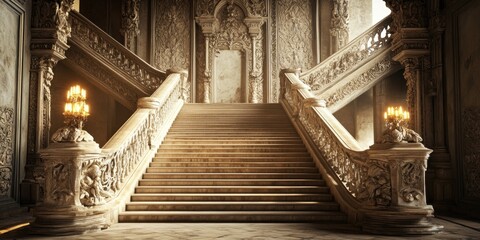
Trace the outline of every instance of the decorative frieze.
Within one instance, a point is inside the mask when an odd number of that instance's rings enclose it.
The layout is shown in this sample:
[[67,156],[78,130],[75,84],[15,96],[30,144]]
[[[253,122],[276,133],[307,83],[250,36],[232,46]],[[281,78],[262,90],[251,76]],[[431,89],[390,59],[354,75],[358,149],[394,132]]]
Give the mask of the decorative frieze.
[[3,139],[0,142],[0,197],[4,196],[11,197],[13,171],[14,135],[14,109],[6,107],[0,106],[0,139]]
[[480,185],[478,184],[480,181],[480,116],[480,107],[470,107],[465,109],[462,114],[463,137],[464,149],[464,162],[463,164],[465,191],[464,193],[467,198],[474,199],[480,199]]

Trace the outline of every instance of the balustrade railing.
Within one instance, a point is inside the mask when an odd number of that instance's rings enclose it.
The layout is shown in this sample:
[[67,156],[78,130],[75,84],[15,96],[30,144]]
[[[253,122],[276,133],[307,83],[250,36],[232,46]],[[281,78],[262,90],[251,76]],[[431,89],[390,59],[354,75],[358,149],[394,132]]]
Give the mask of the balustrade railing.
[[365,231],[384,234],[422,234],[436,232],[441,228],[430,223],[427,219],[432,216],[433,208],[426,204],[425,193],[425,174],[428,158],[431,150],[426,148],[420,143],[378,143],[373,145],[368,149],[362,149],[358,143],[326,107],[325,101],[318,98],[310,91],[310,87],[301,81],[297,72],[286,70],[281,75],[281,102],[284,107],[291,117],[325,178],[342,210],[347,213],[351,222],[362,226]]
[[56,141],[40,154],[45,163],[46,185],[44,202],[35,209],[36,220],[32,227],[39,233],[58,234],[72,234],[105,228],[116,221],[118,213],[128,200],[136,184],[154,155],[157,149],[184,103],[183,83],[187,75],[183,72],[170,74],[164,82],[151,96],[139,99],[137,110],[100,150],[89,133],[77,128],[73,137],[64,135],[61,131],[57,131],[52,137]]
[[93,55],[98,59],[105,60],[117,73],[121,73],[126,81],[133,87],[140,89],[145,92],[151,93],[157,89],[166,77],[166,73],[159,70],[153,67],[126,48],[79,13],[72,11],[69,18],[72,30],[69,42],[79,47]]
[[300,74],[300,79],[309,86],[314,94],[326,100],[326,104],[330,110],[335,111],[371,87],[376,81],[386,74],[390,73],[399,69],[390,56],[391,38],[389,31],[392,20],[391,16],[388,16],[356,38],[316,66]]

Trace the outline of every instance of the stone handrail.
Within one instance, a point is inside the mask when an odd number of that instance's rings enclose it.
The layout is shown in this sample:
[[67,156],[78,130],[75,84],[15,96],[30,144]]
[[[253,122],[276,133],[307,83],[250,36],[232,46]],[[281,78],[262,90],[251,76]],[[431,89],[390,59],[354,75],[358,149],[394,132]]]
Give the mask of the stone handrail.
[[79,13],[71,10],[69,19],[72,27],[70,42],[86,51],[90,54],[103,61],[118,74],[122,74],[123,78],[131,86],[143,92],[150,94],[157,89],[166,77],[166,73],[155,68],[133,53]]
[[428,218],[432,216],[433,208],[426,204],[425,193],[425,174],[428,158],[431,150],[426,148],[420,143],[388,143],[371,145],[370,149],[362,149],[357,142],[325,106],[325,102],[314,96],[309,87],[299,79],[298,71],[283,70],[281,76],[281,102],[302,137],[341,208],[348,216],[351,222],[362,226],[365,231],[383,234],[424,234],[438,231],[439,227],[429,223]]
[[[370,28],[319,64],[311,69],[300,74],[300,79],[305,83],[310,86],[312,91],[316,96],[320,96],[327,101],[327,106],[332,105],[345,97],[352,94],[357,88],[368,84],[374,80],[382,73],[389,70],[393,62],[390,55],[391,39],[391,35],[389,31],[392,20],[391,16],[389,16]],[[371,64],[367,66],[367,63],[378,63],[377,66]],[[351,73],[358,71],[355,75]]]
[[76,234],[104,228],[117,221],[118,212],[124,207],[134,189],[136,184],[148,165],[184,103],[182,83],[186,77],[186,73],[171,73],[164,82],[151,96],[139,99],[137,110],[101,149],[84,130],[75,129],[75,138],[63,141],[62,130],[57,131],[52,138],[60,141],[54,142],[46,149],[42,151],[41,156],[45,163],[46,183],[44,202],[35,211],[36,221],[32,226],[37,233],[60,234]]

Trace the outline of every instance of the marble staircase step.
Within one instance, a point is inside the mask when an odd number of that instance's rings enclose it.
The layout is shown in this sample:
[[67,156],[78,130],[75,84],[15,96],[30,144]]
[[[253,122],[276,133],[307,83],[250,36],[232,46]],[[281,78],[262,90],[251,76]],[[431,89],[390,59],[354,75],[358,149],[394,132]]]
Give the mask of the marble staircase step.
[[332,202],[304,201],[265,201],[261,202],[255,201],[251,202],[247,201],[209,201],[205,202],[193,201],[181,201],[177,202],[163,201],[157,201],[155,202],[131,202],[126,205],[126,210],[129,211],[339,211],[339,204]]
[[322,177],[316,173],[143,173],[143,179],[161,179],[165,178],[172,179],[230,179],[269,179],[273,178],[282,179],[291,179],[289,178],[297,179],[301,178],[310,179],[317,179]]
[[247,167],[249,168],[243,167],[182,167],[151,167],[146,170],[146,173],[184,173],[182,174],[191,173],[314,173],[319,176],[317,168],[311,167]]
[[259,211],[143,211],[127,212],[129,211],[119,214],[119,221],[122,222],[317,222],[340,223],[344,223],[346,220],[346,215],[342,213],[333,211]]
[[233,161],[228,161],[224,160],[218,161],[219,160],[211,161],[189,161],[189,158],[182,161],[178,161],[174,160],[170,161],[157,161],[155,158],[154,161],[150,163],[150,167],[283,167],[307,167],[314,166],[314,162],[303,161],[305,162],[294,161],[290,162],[286,161],[270,162],[266,161],[262,162],[259,161],[251,162],[242,161],[244,162],[238,162],[237,159],[233,159]]
[[319,193],[134,193],[131,197],[131,201],[332,201],[332,195]]
[[135,191],[135,193],[329,193],[329,188],[325,186],[259,186],[223,186],[218,186],[138,186]]
[[323,179],[140,179],[138,185],[141,186],[325,186],[325,183]]

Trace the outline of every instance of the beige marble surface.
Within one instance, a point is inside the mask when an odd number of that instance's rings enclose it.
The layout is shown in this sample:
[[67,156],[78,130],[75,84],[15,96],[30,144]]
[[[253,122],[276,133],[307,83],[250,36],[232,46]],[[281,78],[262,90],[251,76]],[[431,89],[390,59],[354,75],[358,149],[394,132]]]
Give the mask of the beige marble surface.
[[320,225],[312,223],[122,223],[114,225],[108,229],[100,232],[90,233],[82,235],[72,236],[51,237],[30,235],[28,233],[28,227],[4,234],[0,235],[0,239],[82,239],[86,240],[115,239],[157,239],[168,240],[191,239],[195,240],[206,239],[251,239],[255,240],[266,239],[283,239],[287,240],[306,239],[416,239],[423,239],[427,240],[436,239],[480,239],[480,223],[450,217],[434,218],[435,223],[445,225],[445,230],[439,234],[423,236],[382,236],[366,234],[350,226],[332,226]]

